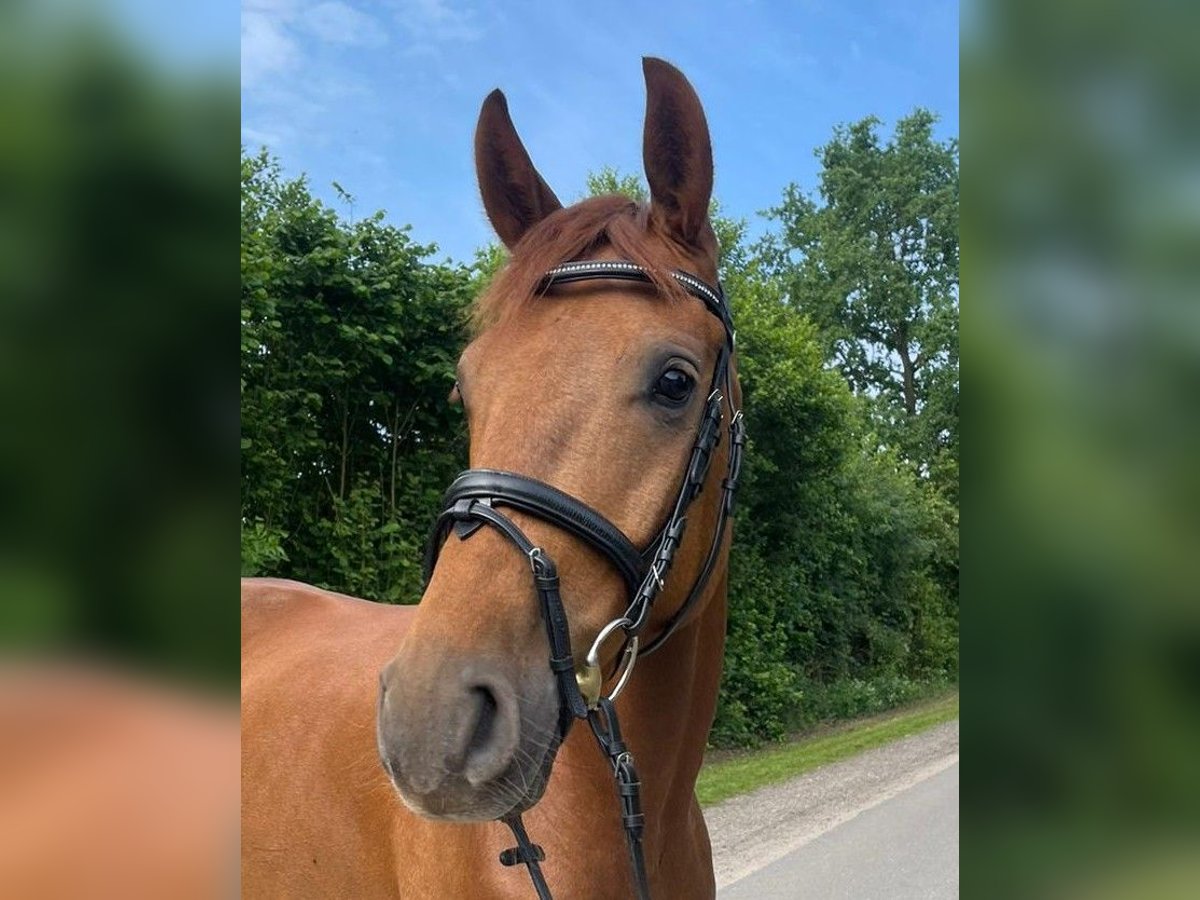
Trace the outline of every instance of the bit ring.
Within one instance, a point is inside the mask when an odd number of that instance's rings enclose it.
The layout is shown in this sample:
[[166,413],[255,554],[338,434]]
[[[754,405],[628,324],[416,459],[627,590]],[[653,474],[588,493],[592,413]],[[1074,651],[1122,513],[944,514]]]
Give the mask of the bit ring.
[[[599,655],[602,645],[618,629],[626,629],[634,624],[626,617],[620,617],[610,622],[601,629],[594,640],[585,658],[584,673],[591,676],[591,680],[576,674],[582,689],[586,679],[591,682],[589,686],[594,686],[594,692],[589,690],[583,697],[589,708],[595,708],[598,703],[602,676]],[[610,701],[615,701],[628,682],[637,658],[639,643],[639,637],[635,635],[630,637],[624,651],[620,674],[616,684],[606,698]]]

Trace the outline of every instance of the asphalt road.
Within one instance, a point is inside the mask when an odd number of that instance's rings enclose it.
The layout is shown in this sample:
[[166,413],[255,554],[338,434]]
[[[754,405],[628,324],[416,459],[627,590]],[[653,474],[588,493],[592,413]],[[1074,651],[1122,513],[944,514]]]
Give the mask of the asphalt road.
[[713,841],[719,900],[781,900],[785,898],[832,900],[939,900],[958,897],[958,725],[953,722],[789,781],[740,797],[705,811]]
[[762,869],[744,877],[718,893],[719,900],[782,900],[786,898],[821,898],[825,900],[939,900],[958,897],[958,763],[950,767],[823,834]]

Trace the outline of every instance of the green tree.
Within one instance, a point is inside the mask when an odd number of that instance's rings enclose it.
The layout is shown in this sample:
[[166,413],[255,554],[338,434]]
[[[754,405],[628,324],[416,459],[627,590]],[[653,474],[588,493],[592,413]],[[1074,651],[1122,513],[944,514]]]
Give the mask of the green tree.
[[416,601],[420,588],[419,549],[443,488],[466,456],[460,411],[446,403],[464,333],[464,311],[473,293],[470,270],[426,263],[435,248],[414,244],[405,229],[385,224],[381,212],[348,225],[311,195],[304,179],[283,180],[277,163],[264,153],[242,159],[242,568],[249,574],[285,575],[343,591],[390,601]]
[[[830,514],[835,499],[832,485],[850,447],[847,426],[853,400],[841,376],[825,367],[812,323],[782,301],[781,291],[758,264],[743,267],[723,266],[723,283],[731,302],[738,331],[738,369],[747,426],[748,444],[735,523],[735,540],[731,558],[728,634],[722,688],[712,740],[720,744],[745,744],[778,737],[797,724],[797,711],[802,709],[805,653],[811,649],[796,637],[821,627],[813,611],[826,560],[837,556],[831,529],[838,517]],[[722,245],[727,257],[745,255],[741,241]]]
[[957,497],[958,415],[958,308],[959,274],[958,215],[959,177],[957,140],[940,143],[933,138],[934,115],[921,109],[898,121],[893,138],[882,144],[874,116],[835,131],[834,138],[817,152],[822,164],[817,202],[793,183],[785,189],[783,203],[769,213],[782,223],[782,232],[768,241],[765,250],[793,303],[819,326],[828,358],[837,364],[855,391],[873,398],[882,436],[924,475],[933,476],[948,496]]
[[623,174],[615,167],[605,166],[598,171],[589,173],[586,177],[586,187],[585,196],[590,197],[611,194],[619,194],[643,203],[649,202],[649,191],[642,178],[636,174]]

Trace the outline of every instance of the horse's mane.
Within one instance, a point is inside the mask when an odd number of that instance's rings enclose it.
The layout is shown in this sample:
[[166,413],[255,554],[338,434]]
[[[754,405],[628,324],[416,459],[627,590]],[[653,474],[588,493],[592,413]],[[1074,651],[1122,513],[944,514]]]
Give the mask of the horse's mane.
[[472,331],[477,334],[509,318],[538,295],[538,286],[547,271],[565,262],[592,257],[603,248],[611,248],[619,257],[646,268],[661,296],[674,299],[686,299],[686,293],[674,279],[663,273],[672,264],[653,252],[654,241],[647,241],[648,206],[621,195],[605,195],[587,199],[551,214],[530,229],[514,248],[510,259],[474,303],[471,314]]

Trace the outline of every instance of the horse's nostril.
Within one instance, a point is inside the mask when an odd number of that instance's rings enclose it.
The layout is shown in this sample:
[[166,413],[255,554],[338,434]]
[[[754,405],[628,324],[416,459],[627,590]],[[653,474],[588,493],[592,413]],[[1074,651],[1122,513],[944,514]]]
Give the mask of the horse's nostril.
[[463,773],[471,784],[481,784],[498,776],[510,763],[517,741],[516,724],[514,712],[515,699],[505,684],[490,682],[472,684],[468,689],[469,702],[475,718],[461,760]]
[[474,753],[487,749],[493,741],[495,721],[497,710],[497,702],[495,696],[487,686],[479,686],[471,689],[471,693],[478,705],[478,712],[475,728],[468,743],[467,752],[468,759]]

